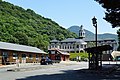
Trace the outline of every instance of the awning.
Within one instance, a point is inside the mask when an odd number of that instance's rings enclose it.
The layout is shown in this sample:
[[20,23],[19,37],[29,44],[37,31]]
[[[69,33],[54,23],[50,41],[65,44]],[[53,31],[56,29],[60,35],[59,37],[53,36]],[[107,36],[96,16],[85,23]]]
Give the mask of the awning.
[[120,56],[120,51],[113,51],[111,54],[113,58],[117,58],[115,57]]
[[57,50],[60,54],[67,55],[71,55],[69,53]]
[[60,54],[67,55],[71,55],[69,53],[63,50],[61,50],[56,48],[52,48],[48,50],[55,50],[59,52]]

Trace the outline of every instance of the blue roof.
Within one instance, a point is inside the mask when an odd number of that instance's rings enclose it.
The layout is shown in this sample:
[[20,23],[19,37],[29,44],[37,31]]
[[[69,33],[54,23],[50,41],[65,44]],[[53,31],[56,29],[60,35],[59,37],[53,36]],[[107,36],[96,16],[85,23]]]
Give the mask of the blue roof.
[[45,53],[43,54],[47,53],[35,47],[28,46],[15,44],[11,43],[4,42],[0,42],[0,49],[8,50],[19,51],[25,52],[38,53]]
[[70,38],[60,41],[63,42],[74,42],[81,43],[85,43],[88,44],[82,39]]

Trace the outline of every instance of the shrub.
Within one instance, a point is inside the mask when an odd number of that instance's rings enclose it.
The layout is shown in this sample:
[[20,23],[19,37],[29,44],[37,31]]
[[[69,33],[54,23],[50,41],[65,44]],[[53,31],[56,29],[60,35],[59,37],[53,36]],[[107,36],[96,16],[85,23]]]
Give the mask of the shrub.
[[78,55],[79,56],[80,56],[81,59],[79,60],[83,61],[87,61],[88,59],[88,53],[83,53],[85,52],[81,53],[70,53],[70,60],[74,61],[78,60],[76,59]]

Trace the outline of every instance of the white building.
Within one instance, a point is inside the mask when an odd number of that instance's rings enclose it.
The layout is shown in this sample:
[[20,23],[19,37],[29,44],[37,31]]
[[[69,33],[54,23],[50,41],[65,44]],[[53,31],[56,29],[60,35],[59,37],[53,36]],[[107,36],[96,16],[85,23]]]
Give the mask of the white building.
[[[75,52],[80,53],[78,52],[83,52],[85,48],[90,47],[95,47],[95,40],[94,39],[92,40],[93,39],[89,40],[87,39],[86,41],[85,36],[85,29],[84,31],[83,26],[80,26],[79,34],[79,38],[68,38],[64,40],[60,41],[56,40],[57,39],[50,41],[50,46],[49,44],[48,49],[56,48],[69,52]],[[97,40],[97,44],[98,46],[107,45],[111,45],[109,46],[113,47],[113,50],[117,50],[118,44],[117,46],[117,41],[114,39],[99,39]]]
[[[117,51],[118,45],[116,40],[111,38],[112,39],[98,39],[97,44],[97,46],[110,45],[112,48],[113,46],[113,51]],[[87,47],[94,47],[95,45],[95,40],[89,40],[91,41],[86,40],[87,44]],[[109,54],[113,52],[111,51],[107,51],[103,52],[103,54]]]
[[80,53],[78,52],[83,52],[86,47],[87,49],[87,44],[84,40],[85,36],[85,32],[83,28],[83,26],[81,26],[79,32],[79,38],[69,38],[61,41],[55,40],[50,41],[50,45],[49,45],[48,49],[55,48],[61,49],[68,52],[75,52]]

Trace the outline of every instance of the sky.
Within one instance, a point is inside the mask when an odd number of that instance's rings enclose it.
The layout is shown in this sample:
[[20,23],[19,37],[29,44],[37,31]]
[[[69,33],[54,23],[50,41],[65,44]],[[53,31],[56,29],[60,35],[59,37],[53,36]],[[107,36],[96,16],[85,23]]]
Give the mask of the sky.
[[29,9],[27,8],[34,10],[36,13],[41,15],[47,18],[49,18],[56,22],[61,26],[67,29],[68,28],[75,25],[79,26],[83,25],[84,29],[86,29],[94,33],[95,31],[95,29],[92,24],[92,18],[95,16],[97,19],[98,30],[98,34],[108,33],[117,34],[116,31],[117,33],[118,28],[112,28],[111,24],[104,20],[103,17],[105,16],[104,11],[105,13],[105,9],[102,8],[98,3],[93,0],[3,0],[9,2],[13,4],[21,7],[25,9]]

